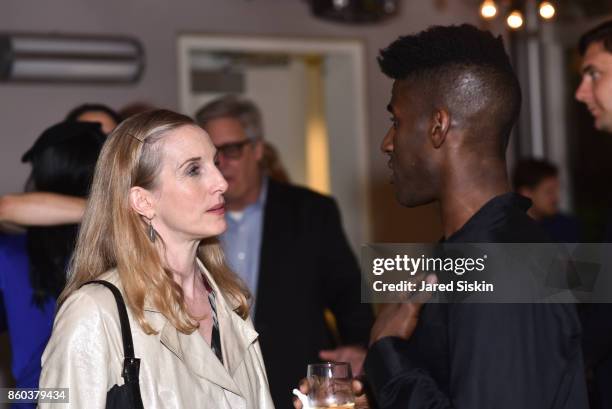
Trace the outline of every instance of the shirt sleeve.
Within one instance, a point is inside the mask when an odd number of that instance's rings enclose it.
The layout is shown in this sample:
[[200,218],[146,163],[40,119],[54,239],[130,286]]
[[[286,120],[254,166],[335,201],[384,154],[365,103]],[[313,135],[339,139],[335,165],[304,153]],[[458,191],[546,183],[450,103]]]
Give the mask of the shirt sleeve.
[[83,290],[79,290],[65,301],[56,317],[51,338],[42,357],[42,369],[40,381],[40,388],[68,388],[68,395],[69,403],[62,404],[56,403],[40,403],[38,408],[45,409],[80,408],[97,409],[104,409],[106,404],[106,396],[108,388],[108,371],[110,357],[108,343],[108,336],[103,319],[103,315],[94,299]]
[[587,408],[586,392],[584,384],[579,327],[573,305],[551,304],[530,305],[494,304],[460,304],[449,306],[448,330],[449,334],[449,379],[447,388],[441,388],[410,342],[399,338],[387,337],[372,345],[365,362],[366,374],[380,409],[411,409],[432,408],[482,409],[489,408],[508,409],[520,407],[525,409],[550,408]]

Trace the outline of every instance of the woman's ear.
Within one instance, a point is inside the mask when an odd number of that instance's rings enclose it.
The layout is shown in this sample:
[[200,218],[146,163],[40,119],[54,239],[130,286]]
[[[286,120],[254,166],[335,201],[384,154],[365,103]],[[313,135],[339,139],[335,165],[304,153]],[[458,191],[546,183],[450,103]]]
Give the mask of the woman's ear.
[[141,187],[135,186],[130,189],[129,197],[130,205],[132,209],[142,216],[150,220],[155,216],[154,198],[151,192]]
[[451,120],[449,112],[445,109],[439,109],[434,112],[432,117],[430,130],[430,138],[435,149],[440,148],[445,141],[447,135],[449,131],[450,127]]

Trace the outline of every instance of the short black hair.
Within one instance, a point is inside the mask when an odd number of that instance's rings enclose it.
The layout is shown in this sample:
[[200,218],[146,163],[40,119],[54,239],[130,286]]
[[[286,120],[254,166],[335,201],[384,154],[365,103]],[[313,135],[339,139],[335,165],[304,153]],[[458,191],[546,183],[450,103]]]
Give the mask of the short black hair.
[[612,53],[612,20],[603,23],[597,26],[583,34],[580,38],[578,48],[581,56],[584,56],[588,48],[591,44],[601,42],[606,50]]
[[[457,26],[434,26],[417,34],[400,37],[388,47],[380,51],[378,62],[383,73],[395,80],[413,80],[432,100],[445,103],[456,115],[463,113],[472,119],[469,125],[500,136],[504,151],[507,144],[507,139],[520,111],[521,95],[519,83],[504,47],[503,39],[468,24]],[[479,112],[478,118],[473,116]]]
[[530,158],[526,158],[519,161],[516,166],[513,173],[513,185],[515,190],[522,188],[527,188],[532,189],[538,186],[544,179],[552,177],[558,177],[559,172],[557,167],[547,160]]
[[67,115],[64,121],[74,122],[78,120],[78,117],[87,112],[103,112],[110,116],[118,125],[122,120],[122,119],[118,113],[111,108],[103,104],[93,103],[86,103],[73,108]]

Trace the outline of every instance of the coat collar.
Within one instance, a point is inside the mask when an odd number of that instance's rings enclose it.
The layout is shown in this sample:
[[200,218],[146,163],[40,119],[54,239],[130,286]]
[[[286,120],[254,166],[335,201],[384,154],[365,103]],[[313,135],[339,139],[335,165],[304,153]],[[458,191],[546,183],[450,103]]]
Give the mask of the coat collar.
[[[218,359],[210,347],[196,330],[191,334],[182,334],[165,319],[161,331],[160,342],[171,351],[189,368],[197,375],[234,393],[242,395],[233,379],[233,375],[244,359],[251,344],[256,341],[258,335],[248,320],[244,320],[235,313],[233,306],[219,288],[208,271],[201,262],[197,260],[201,270],[217,295],[217,313],[219,321],[220,333],[224,366]],[[149,302],[145,301],[145,310],[151,313],[159,314],[159,310]]]

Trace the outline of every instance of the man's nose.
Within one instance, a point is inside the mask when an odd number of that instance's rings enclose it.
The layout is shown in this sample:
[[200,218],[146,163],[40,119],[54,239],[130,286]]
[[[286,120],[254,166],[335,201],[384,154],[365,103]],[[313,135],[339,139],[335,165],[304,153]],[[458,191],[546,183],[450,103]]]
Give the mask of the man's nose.
[[589,100],[590,90],[590,86],[587,78],[583,78],[580,83],[575,93],[575,98],[580,102],[585,103]]
[[386,134],[383,139],[380,148],[383,153],[389,153],[393,151],[393,135],[394,131],[393,127],[391,127]]
[[223,153],[219,152],[217,155],[217,168],[220,170],[222,170],[226,168],[228,163],[228,159],[226,157]]

